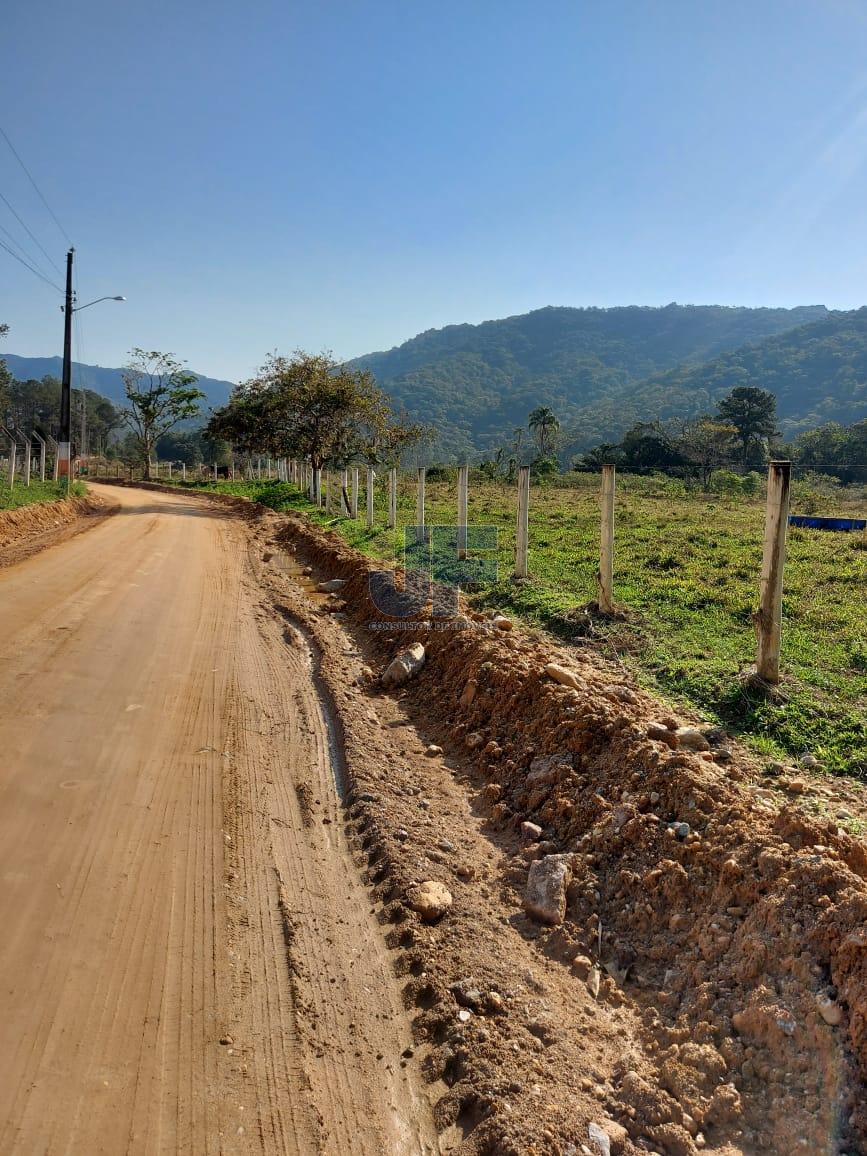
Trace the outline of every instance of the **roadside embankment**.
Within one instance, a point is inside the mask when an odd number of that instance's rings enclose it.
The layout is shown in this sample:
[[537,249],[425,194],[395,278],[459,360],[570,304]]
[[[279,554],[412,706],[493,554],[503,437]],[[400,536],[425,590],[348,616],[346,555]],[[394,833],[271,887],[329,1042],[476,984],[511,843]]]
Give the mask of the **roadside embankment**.
[[37,502],[0,512],[0,567],[8,566],[20,561],[38,551],[60,542],[93,525],[95,520],[112,512],[112,506],[92,494],[81,497],[73,497],[51,502]]
[[[410,985],[420,1037],[437,1045],[426,1059],[428,1072],[451,1086],[439,1109],[444,1120],[472,1117],[479,1152],[527,1151],[532,1095],[516,1092],[521,1120],[502,1103],[503,1078],[524,1089],[523,1079],[542,1087],[549,1131],[566,1146],[545,1146],[541,1128],[538,1151],[566,1151],[574,1133],[575,1070],[566,1041],[577,1031],[591,1057],[581,1072],[624,1142],[611,1150],[668,1152],[862,1152],[867,1136],[867,853],[862,830],[846,830],[838,817],[843,798],[863,823],[865,802],[857,786],[782,765],[770,778],[721,729],[678,718],[629,683],[621,668],[580,647],[560,647],[550,638],[472,614],[442,630],[421,621],[383,619],[370,600],[371,563],[335,536],[295,517],[278,538],[321,578],[346,582],[316,614],[336,615],[366,639],[369,696],[394,698],[431,747],[430,768],[444,758],[470,789],[492,843],[506,852],[506,866],[492,879],[489,864],[441,850],[462,841],[450,835],[431,848],[424,817],[409,824],[400,786],[359,757],[352,813],[370,862],[372,882],[407,956],[403,966],[422,977]],[[440,883],[457,895],[477,888],[494,918],[509,924],[586,996],[586,1007],[569,1006],[547,987],[547,1008],[516,1032],[522,997],[502,932],[485,944],[473,896],[430,923],[416,908],[421,882]],[[381,675],[411,643],[425,647],[425,666],[396,690],[385,690]],[[529,1044],[534,1062],[519,1076],[520,1055]],[[456,1026],[455,1013],[469,1001],[472,1019]]]

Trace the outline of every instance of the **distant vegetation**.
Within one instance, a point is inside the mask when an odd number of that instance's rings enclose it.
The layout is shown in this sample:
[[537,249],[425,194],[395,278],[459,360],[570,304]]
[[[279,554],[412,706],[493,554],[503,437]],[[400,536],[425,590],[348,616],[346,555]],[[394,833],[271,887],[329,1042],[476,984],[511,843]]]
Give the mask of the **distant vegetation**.
[[[366,355],[351,364],[370,370],[399,407],[405,407],[413,419],[436,428],[438,439],[430,459],[469,457],[479,450],[489,452],[506,443],[515,428],[526,424],[528,414],[541,405],[555,412],[562,426],[561,452],[569,455],[603,441],[615,440],[638,421],[694,416],[711,408],[714,402],[734,385],[751,384],[767,388],[763,380],[740,380],[704,392],[695,384],[678,391],[676,405],[669,405],[668,387],[659,387],[654,376],[681,366],[701,374],[700,365],[743,346],[829,317],[823,305],[791,310],[670,305],[663,308],[628,307],[605,309],[548,308],[479,325],[456,325],[426,332],[390,351]],[[851,420],[846,414],[826,411],[816,420]]]
[[[661,420],[692,415],[701,411],[737,386],[754,385],[776,395],[781,431],[785,437],[831,422],[850,424],[867,416],[867,307],[852,312],[831,314],[812,323],[724,354],[702,365],[685,365],[649,380],[632,392],[630,402],[645,419],[649,414]],[[613,401],[606,412],[610,421],[615,417],[617,403]]]
[[[72,361],[72,381],[76,388],[83,387],[98,393],[120,407],[126,404],[123,367],[111,368]],[[60,379],[62,371],[61,357],[24,357],[9,353],[5,355],[10,374],[20,380],[41,380],[44,376]],[[231,382],[197,374],[197,385],[205,394],[205,409],[225,404],[233,387]]]

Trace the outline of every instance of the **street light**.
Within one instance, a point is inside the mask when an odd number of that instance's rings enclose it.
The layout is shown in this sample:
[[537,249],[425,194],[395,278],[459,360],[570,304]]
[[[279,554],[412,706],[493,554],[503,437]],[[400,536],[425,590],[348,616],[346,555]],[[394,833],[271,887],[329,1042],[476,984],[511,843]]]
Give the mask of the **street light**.
[[72,309],[73,313],[80,311],[102,301],[110,300],[123,302],[127,299],[123,296],[104,296],[81,306],[77,306]]
[[73,313],[104,300],[125,301],[123,296],[102,297],[77,308],[73,303],[72,274],[74,248],[70,248],[67,254],[66,281],[66,288],[64,312],[64,339],[63,368],[61,388],[61,401],[60,424],[57,453],[60,477],[66,476],[67,494],[69,490],[71,471],[71,365],[72,321]]

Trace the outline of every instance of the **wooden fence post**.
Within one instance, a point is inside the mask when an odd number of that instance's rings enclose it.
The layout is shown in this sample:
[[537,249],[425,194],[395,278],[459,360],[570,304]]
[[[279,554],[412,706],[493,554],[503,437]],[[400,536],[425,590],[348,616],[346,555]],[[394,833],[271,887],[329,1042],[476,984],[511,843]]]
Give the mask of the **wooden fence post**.
[[516,556],[514,574],[514,578],[526,578],[529,572],[528,563],[529,522],[530,472],[530,466],[520,466],[518,473],[518,498],[516,544]]
[[469,466],[465,464],[458,469],[458,525],[457,543],[458,559],[466,558],[467,547],[468,501],[468,482]]
[[31,456],[32,450],[31,439],[28,437],[25,442],[24,473],[26,486],[30,488],[31,480]]
[[356,520],[358,516],[359,486],[359,468],[354,466],[352,476],[351,509],[351,517]]
[[426,467],[419,467],[417,473],[417,493],[416,516],[417,538],[419,542],[424,542],[426,537],[425,518],[426,476]]
[[600,566],[597,580],[599,609],[604,613],[614,613],[613,592],[614,522],[615,478],[615,465],[605,463],[602,467],[601,503],[601,527]]
[[773,461],[769,464],[763,556],[760,586],[760,607],[754,618],[758,640],[757,675],[768,684],[777,684],[780,679],[780,661],[783,581],[790,496],[791,474],[791,461]]
[[371,531],[374,527],[374,489],[375,473],[372,468],[368,468],[366,482],[366,528]]
[[341,476],[341,500],[339,504],[342,514],[344,510],[349,515],[350,509],[350,502],[348,494],[348,470],[344,469]]
[[330,513],[332,505],[332,488],[333,490],[332,479],[333,476],[330,470],[326,471],[325,482],[326,489],[325,498],[325,507],[326,513]]
[[392,529],[396,527],[397,523],[397,468],[392,468],[389,472],[388,513],[388,527]]

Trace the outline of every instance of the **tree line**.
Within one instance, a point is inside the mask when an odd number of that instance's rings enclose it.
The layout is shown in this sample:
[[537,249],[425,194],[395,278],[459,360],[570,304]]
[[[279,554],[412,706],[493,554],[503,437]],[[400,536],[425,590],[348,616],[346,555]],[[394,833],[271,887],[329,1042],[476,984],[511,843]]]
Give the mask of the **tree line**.
[[211,440],[224,440],[241,454],[266,454],[276,458],[298,457],[309,460],[315,472],[326,468],[343,469],[354,463],[396,465],[404,451],[428,438],[430,432],[420,424],[410,422],[404,413],[395,412],[386,394],[377,385],[370,371],[339,364],[328,354],[312,354],[297,350],[291,358],[271,354],[254,377],[236,387],[227,405],[215,411],[204,431]]
[[[353,464],[396,466],[405,452],[435,440],[436,431],[410,420],[405,411],[397,411],[368,368],[338,363],[329,355],[296,351],[290,358],[271,354],[255,375],[235,388],[227,404],[213,412],[203,429],[177,429],[200,415],[203,393],[196,387],[197,377],[172,354],[135,348],[122,374],[127,404],[120,409],[92,390],[75,390],[72,415],[75,453],[94,452],[140,467],[148,479],[154,458],[195,464],[205,461],[228,464],[234,454],[306,458],[315,469],[344,469]],[[638,421],[618,443],[601,443],[570,462],[574,470],[599,470],[605,462],[636,473],[660,472],[699,480],[706,489],[717,472],[736,469],[744,475],[763,466],[771,454],[790,457],[806,468],[838,477],[844,483],[867,480],[867,419],[846,427],[833,422],[799,435],[791,445],[782,444],[777,428],[777,402],[773,392],[747,385],[734,388],[717,403],[716,411],[690,420]],[[556,474],[562,471],[561,423],[551,407],[540,405],[530,412],[525,426],[514,427],[511,438],[478,466],[488,477],[514,480],[519,465],[529,464],[536,477]],[[60,412],[60,383],[54,378],[21,382],[14,380],[0,359],[0,420],[9,427],[57,437]],[[9,328],[0,324],[1,337]]]

